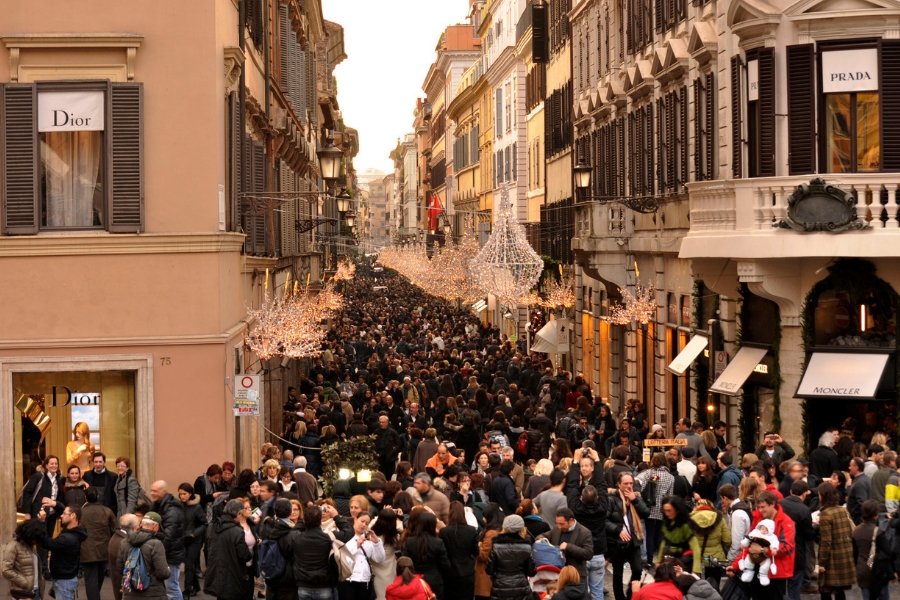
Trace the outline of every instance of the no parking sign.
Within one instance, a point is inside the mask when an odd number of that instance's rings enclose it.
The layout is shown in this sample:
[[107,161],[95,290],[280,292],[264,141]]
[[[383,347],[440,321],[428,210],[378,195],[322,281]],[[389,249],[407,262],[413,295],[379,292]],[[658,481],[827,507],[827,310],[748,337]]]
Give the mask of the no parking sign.
[[234,397],[233,410],[235,416],[259,416],[260,376],[256,375],[236,375],[234,385]]

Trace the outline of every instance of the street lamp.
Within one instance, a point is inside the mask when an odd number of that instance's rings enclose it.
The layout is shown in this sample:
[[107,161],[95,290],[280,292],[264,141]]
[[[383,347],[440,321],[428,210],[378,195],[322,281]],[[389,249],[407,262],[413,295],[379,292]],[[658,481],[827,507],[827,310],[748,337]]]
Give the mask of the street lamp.
[[343,157],[343,152],[333,145],[332,141],[329,137],[326,141],[324,146],[317,151],[321,175],[327,181],[337,180],[340,174],[341,161]]
[[345,217],[345,221],[348,227],[352,228],[354,227],[355,219],[355,214],[351,212],[348,212]]
[[579,193],[579,201],[596,201],[602,205],[618,203],[640,213],[649,214],[657,212],[659,208],[659,200],[654,197],[618,197],[590,196],[588,191],[590,187],[593,168],[581,157],[573,170],[576,188]]
[[336,198],[338,211],[342,213],[348,212],[350,203],[351,197],[345,188]]

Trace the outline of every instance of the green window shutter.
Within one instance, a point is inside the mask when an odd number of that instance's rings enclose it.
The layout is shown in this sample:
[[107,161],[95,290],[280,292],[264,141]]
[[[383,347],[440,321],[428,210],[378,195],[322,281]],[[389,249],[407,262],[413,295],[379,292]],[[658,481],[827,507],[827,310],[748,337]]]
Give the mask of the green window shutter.
[[143,124],[142,119],[143,83],[112,83],[110,90],[110,130],[109,134],[111,189],[108,231],[118,233],[131,233],[144,231],[143,154]]
[[33,85],[19,84],[7,84],[0,87],[0,159],[0,198],[3,208],[3,229],[6,234],[37,234],[39,221],[38,194],[38,174],[39,168],[37,148],[36,90]]

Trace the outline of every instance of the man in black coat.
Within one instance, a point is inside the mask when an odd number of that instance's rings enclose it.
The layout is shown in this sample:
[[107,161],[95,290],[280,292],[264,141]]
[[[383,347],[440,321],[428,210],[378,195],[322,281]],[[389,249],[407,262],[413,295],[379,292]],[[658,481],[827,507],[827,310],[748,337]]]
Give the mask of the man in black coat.
[[353,532],[342,519],[337,519],[337,511],[329,505],[323,505],[322,510],[317,505],[304,509],[304,530],[298,534],[292,534],[289,539],[292,552],[292,574],[296,584],[297,593],[300,599],[330,597],[330,592],[337,584],[337,574],[331,560],[332,538],[322,530],[323,509],[329,511],[328,515],[343,530],[335,537],[342,538],[348,531],[351,537]]
[[[52,553],[49,568],[53,584],[53,590],[57,600],[75,600],[78,582],[78,574],[81,565],[80,560],[81,544],[87,537],[87,532],[81,525],[81,508],[74,506],[64,508],[59,518],[62,529],[60,534],[55,538],[51,538],[49,534],[41,531],[44,535],[40,540],[41,546]],[[46,511],[40,510],[38,517],[42,521],[46,519]]]
[[402,440],[398,432],[390,426],[390,421],[387,415],[383,414],[378,417],[378,426],[374,433],[376,437],[375,442],[375,448],[378,454],[379,460],[379,469],[385,476],[387,480],[390,480],[394,473],[399,452],[402,450],[403,444]]
[[262,540],[275,540],[278,549],[285,561],[286,567],[281,575],[273,578],[266,578],[266,600],[296,600],[297,594],[297,587],[294,579],[292,565],[293,559],[292,536],[301,534],[299,530],[294,529],[294,525],[289,519],[292,508],[291,502],[284,497],[275,501],[273,509],[274,517],[265,519],[260,526],[260,536]]
[[167,482],[160,480],[153,483],[150,488],[149,494],[153,504],[152,509],[162,517],[163,544],[165,548],[167,561],[170,568],[170,576],[166,583],[167,596],[169,600],[183,600],[179,579],[182,564],[186,557],[184,542],[185,529],[182,503],[173,496],[167,492]]
[[204,592],[221,600],[245,600],[253,596],[254,580],[247,565],[254,558],[245,541],[243,525],[250,514],[249,503],[234,499],[226,502],[221,519],[210,536],[209,545],[209,559],[204,580]]
[[862,503],[871,498],[872,492],[870,479],[864,472],[864,463],[861,458],[855,457],[850,459],[848,467],[851,481],[847,491],[847,509],[854,523],[858,526],[862,521]]
[[806,498],[811,494],[808,484],[802,480],[798,480],[791,483],[790,494],[782,502],[782,510],[795,522],[795,562],[794,575],[787,583],[787,599],[792,600],[799,600],[802,586],[806,575],[807,555],[807,549],[810,542],[816,538],[816,531],[813,527],[810,508],[805,504]]
[[562,508],[557,511],[554,527],[544,535],[553,545],[558,546],[565,556],[566,566],[572,566],[580,573],[581,581],[578,585],[583,592],[587,593],[587,563],[594,557],[593,540],[593,535],[585,526],[577,522],[573,511],[569,508]]
[[509,460],[505,460],[501,462],[499,473],[492,477],[491,483],[490,496],[491,500],[499,505],[506,515],[510,515],[514,514],[518,505],[519,501],[514,481],[510,475],[515,467],[515,463]]
[[[577,523],[588,529],[592,534],[593,555],[587,563],[587,587],[594,599],[603,597],[606,561],[605,556],[607,549],[606,527],[607,513],[607,495],[599,492],[594,485],[588,484],[583,487],[579,493],[574,493],[573,488],[568,488],[569,493],[567,499],[569,507],[573,512]],[[591,458],[583,458],[582,462],[591,461]]]
[[93,468],[82,475],[83,479],[92,488],[97,490],[101,503],[108,508],[115,514],[117,514],[117,499],[115,487],[117,479],[117,475],[109,471],[106,467],[106,457],[103,452],[95,451],[92,460]]

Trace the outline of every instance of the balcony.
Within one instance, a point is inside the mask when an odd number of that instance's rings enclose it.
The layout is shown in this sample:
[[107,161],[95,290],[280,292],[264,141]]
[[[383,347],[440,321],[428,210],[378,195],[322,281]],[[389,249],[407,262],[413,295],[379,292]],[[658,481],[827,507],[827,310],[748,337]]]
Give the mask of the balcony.
[[769,258],[815,256],[865,257],[870,256],[900,256],[900,222],[897,217],[900,204],[900,173],[869,173],[865,174],[819,174],[828,184],[849,192],[857,199],[856,216],[869,226],[865,229],[838,233],[822,232],[799,233],[793,230],[777,228],[777,224],[788,214],[788,200],[798,185],[809,182],[815,175],[696,182],[689,185],[690,209],[690,231],[682,242],[680,256],[684,258]]

